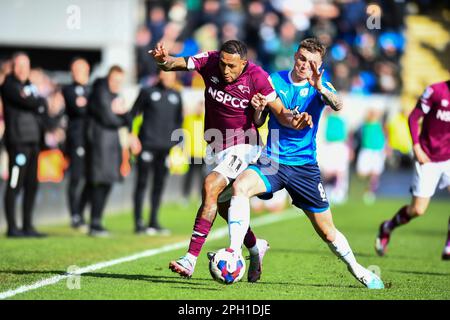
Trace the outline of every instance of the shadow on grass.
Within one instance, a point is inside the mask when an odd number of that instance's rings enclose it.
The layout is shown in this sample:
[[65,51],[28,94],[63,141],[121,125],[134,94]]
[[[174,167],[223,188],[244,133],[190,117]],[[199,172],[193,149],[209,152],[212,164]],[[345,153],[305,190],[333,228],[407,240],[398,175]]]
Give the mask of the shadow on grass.
[[[269,253],[277,253],[298,254],[305,254],[325,256],[329,256],[333,258],[336,256],[330,252],[332,251],[322,249],[316,250],[303,249],[283,248],[271,248]],[[384,260],[423,260],[420,257],[396,255],[394,255],[383,257]],[[358,259],[359,257],[368,258],[373,258],[382,259],[374,252],[373,254],[365,252],[354,252],[355,257]]]
[[85,273],[81,275],[84,277],[105,278],[114,279],[135,280],[140,281],[147,281],[157,283],[168,283],[183,284],[187,284],[197,286],[201,286],[205,284],[202,281],[211,279],[198,278],[192,279],[186,279],[179,276],[155,276],[151,275],[129,274],[123,274],[103,273],[99,273],[93,272],[91,273]]
[[[190,286],[183,287],[179,286],[177,288],[193,290],[211,290],[216,291],[221,289],[217,288],[204,287],[209,284],[210,286],[212,279],[208,278],[197,278],[185,279],[178,276],[159,276],[145,275],[123,274],[99,273],[93,273],[86,273],[81,276],[86,277],[104,278],[115,279],[122,279],[129,280],[148,281],[154,283],[181,284]],[[269,282],[265,281],[263,282],[254,283],[257,285],[285,285],[306,287],[341,288],[355,288],[359,290],[360,286],[354,285],[341,285],[319,284],[312,284],[289,282]]]
[[[137,281],[142,281],[154,283],[173,284],[169,287],[176,289],[191,290],[200,290],[219,291],[223,288],[211,288],[211,283],[212,279],[208,278],[201,278],[185,279],[178,276],[159,276],[136,274],[125,274],[107,273],[91,272],[89,273],[83,273],[81,277],[89,277],[103,279],[115,279]],[[249,288],[253,287],[254,289],[259,290],[263,287],[268,285],[272,285],[308,288],[322,288],[349,289],[354,289],[359,290],[365,288],[356,284],[348,285],[325,284],[311,283],[288,282],[262,281],[263,282],[251,283]],[[0,270],[0,273],[23,275],[29,274],[66,275],[66,271],[52,270]],[[394,272],[428,274],[430,273],[409,272],[390,270]],[[441,273],[436,273],[432,275],[446,276],[449,274]]]
[[10,274],[19,275],[38,274],[48,274],[61,275],[65,275],[66,273],[66,271],[60,270],[0,270],[0,274]]
[[446,276],[446,277],[450,276],[450,273],[438,272],[432,272],[416,271],[398,270],[389,270],[389,269],[387,270],[392,272],[399,273],[408,274],[421,275],[440,276]]
[[[137,281],[147,281],[157,283],[164,283],[187,284],[197,286],[203,286],[206,279],[208,281],[212,279],[206,278],[200,278],[188,279],[182,278],[178,276],[159,276],[136,274],[122,274],[106,273],[91,272],[87,273],[84,273],[80,276],[85,277],[102,278],[113,279],[117,279]],[[66,271],[56,270],[0,270],[0,274],[28,275],[36,274],[57,275],[67,275]]]
[[[325,250],[321,249],[317,250],[302,249],[282,248],[271,248],[270,253],[278,253],[299,254],[305,254],[330,256],[330,257],[334,258],[336,256],[329,250]],[[372,254],[360,252],[354,252],[354,253],[357,258],[360,257],[365,257],[370,258],[377,257],[376,253],[375,252]],[[395,257],[401,259],[406,259],[406,257]],[[412,259],[409,256],[408,259]]]
[[306,283],[286,282],[278,282],[265,281],[261,282],[258,282],[251,285],[276,285],[289,286],[308,287],[327,288],[348,289],[364,289],[364,287],[363,286],[355,285],[343,285],[323,284]]
[[409,234],[413,235],[415,237],[421,236],[430,237],[437,237],[445,239],[446,231],[445,229],[441,230],[427,229],[420,229],[418,230],[409,230]]
[[330,254],[331,256],[331,252],[329,250],[328,252],[324,250],[313,250],[303,249],[283,248],[275,248],[271,247],[269,253],[269,254],[274,253],[279,253],[298,254],[308,254],[323,255]]
[[176,289],[180,289],[192,291],[190,290],[199,290],[203,291],[205,290],[214,291],[218,291],[222,290],[220,288],[216,288],[200,287],[185,287],[177,286],[173,286],[170,288]]

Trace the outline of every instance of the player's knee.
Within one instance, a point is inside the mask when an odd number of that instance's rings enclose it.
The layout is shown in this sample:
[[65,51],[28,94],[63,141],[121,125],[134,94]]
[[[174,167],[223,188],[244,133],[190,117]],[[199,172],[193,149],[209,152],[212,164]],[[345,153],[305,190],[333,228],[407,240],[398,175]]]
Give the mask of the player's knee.
[[246,183],[242,182],[244,181],[237,180],[233,183],[232,190],[232,195],[235,196],[240,196],[249,197],[249,188]]
[[216,181],[215,177],[210,175],[205,178],[203,185],[203,190],[206,197],[217,197],[218,195],[220,190],[219,190],[217,181]]
[[425,215],[427,207],[422,205],[416,205],[418,204],[411,206],[411,212],[413,216],[421,216]]
[[334,228],[326,228],[322,230],[322,239],[326,242],[331,243],[329,242],[334,242],[336,239],[336,229]]
[[328,243],[330,242],[334,242],[336,238],[336,231],[337,233],[335,226],[331,223],[313,223],[314,225],[314,229],[315,229],[317,233],[323,241]]

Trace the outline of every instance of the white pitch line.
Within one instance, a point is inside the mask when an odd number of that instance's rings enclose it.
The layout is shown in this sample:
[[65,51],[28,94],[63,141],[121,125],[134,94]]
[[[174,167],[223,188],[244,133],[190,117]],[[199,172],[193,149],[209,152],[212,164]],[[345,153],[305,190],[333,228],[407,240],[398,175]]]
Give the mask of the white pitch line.
[[[47,286],[55,284],[74,275],[80,275],[115,265],[136,260],[187,247],[189,244],[189,240],[180,242],[153,249],[148,250],[128,256],[112,260],[101,262],[78,269],[75,272],[62,275],[55,276],[41,280],[30,285],[26,285],[0,293],[0,300],[9,298],[19,294],[38,289]],[[267,215],[251,220],[251,227],[261,226],[290,219],[301,216],[300,212],[289,211],[283,214]],[[207,240],[216,240],[225,237],[228,233],[228,225],[210,233]]]

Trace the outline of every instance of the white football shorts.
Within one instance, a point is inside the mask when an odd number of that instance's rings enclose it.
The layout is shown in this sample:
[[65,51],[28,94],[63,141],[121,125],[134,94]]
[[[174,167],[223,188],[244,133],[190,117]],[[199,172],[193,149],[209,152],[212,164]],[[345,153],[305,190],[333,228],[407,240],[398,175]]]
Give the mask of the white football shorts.
[[238,176],[241,173],[251,164],[256,163],[261,153],[262,149],[259,145],[240,144],[238,145],[232,146],[215,154],[212,149],[208,146],[206,150],[206,155],[205,159],[206,167],[206,173],[208,174],[213,171],[217,172],[226,178],[228,186],[226,188],[220,195],[218,201],[220,203],[225,202],[231,199],[231,184]]
[[447,188],[450,184],[450,159],[442,162],[430,162],[422,165],[416,161],[415,163],[411,189],[413,196],[427,198],[429,198],[433,196],[438,186],[441,189]]
[[330,143],[324,143],[322,147],[319,160],[319,164],[324,173],[332,172],[336,172],[340,173],[348,171],[350,158],[350,151],[348,147],[345,142],[334,142]]
[[379,150],[361,149],[358,156],[357,164],[356,168],[359,175],[366,176],[372,174],[381,175],[384,169],[385,160],[386,156],[384,150]]

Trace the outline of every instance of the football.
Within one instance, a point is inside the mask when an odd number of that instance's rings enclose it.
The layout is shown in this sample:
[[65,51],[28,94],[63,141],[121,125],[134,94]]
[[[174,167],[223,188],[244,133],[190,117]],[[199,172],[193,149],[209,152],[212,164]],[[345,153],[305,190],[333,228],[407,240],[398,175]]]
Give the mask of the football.
[[221,283],[227,284],[231,284],[237,282],[241,280],[245,273],[245,261],[241,254],[235,252],[229,248],[225,248],[217,251],[214,256],[210,259],[209,268],[211,275],[213,279]]

